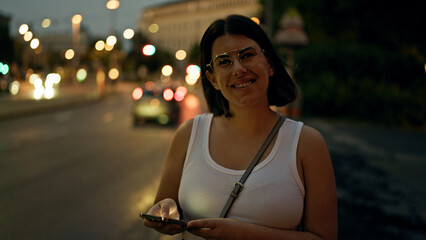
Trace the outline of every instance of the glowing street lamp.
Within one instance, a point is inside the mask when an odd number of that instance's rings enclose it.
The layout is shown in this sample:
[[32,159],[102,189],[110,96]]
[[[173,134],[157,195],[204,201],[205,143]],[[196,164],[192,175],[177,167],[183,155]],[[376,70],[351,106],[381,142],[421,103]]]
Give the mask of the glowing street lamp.
[[33,39],[32,39],[30,43],[30,47],[33,49],[36,49],[39,45],[40,43],[39,39],[35,38]]
[[178,50],[175,54],[176,59],[180,60],[184,60],[186,58],[187,54],[185,50]]
[[23,35],[28,32],[29,28],[30,27],[26,24],[22,24],[19,28],[19,32],[22,36]]
[[134,34],[134,30],[129,28],[127,29],[123,32],[123,36],[125,39],[129,39],[133,38]]
[[169,65],[165,65],[164,67],[163,65],[162,72],[163,76],[167,76],[166,77],[170,76],[173,72],[173,68]]
[[142,50],[142,53],[147,56],[152,56],[156,51],[156,50],[155,46],[151,45],[152,44],[148,44],[144,46]]
[[118,8],[120,4],[121,3],[117,0],[109,0],[106,4],[106,8],[112,10],[114,10]]

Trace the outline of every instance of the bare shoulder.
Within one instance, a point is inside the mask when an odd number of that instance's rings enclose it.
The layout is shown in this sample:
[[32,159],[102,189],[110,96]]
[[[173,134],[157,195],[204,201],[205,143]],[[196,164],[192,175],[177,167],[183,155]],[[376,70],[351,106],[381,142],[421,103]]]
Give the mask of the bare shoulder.
[[316,129],[306,125],[304,125],[301,131],[299,140],[298,155],[301,159],[302,164],[309,162],[316,161],[326,161],[330,158],[328,148],[325,140],[322,134]]

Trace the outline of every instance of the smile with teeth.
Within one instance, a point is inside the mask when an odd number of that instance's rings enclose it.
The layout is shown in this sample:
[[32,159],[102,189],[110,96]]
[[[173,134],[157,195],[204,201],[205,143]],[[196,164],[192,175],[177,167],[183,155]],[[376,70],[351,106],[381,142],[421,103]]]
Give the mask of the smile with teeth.
[[233,85],[232,87],[240,89],[238,88],[244,88],[251,85],[255,82],[255,80],[251,80],[249,81]]

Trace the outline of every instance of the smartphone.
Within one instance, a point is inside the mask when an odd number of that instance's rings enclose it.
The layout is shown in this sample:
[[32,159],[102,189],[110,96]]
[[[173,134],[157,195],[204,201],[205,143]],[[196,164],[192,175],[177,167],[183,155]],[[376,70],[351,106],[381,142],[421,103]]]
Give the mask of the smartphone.
[[146,213],[141,213],[140,216],[141,217],[150,221],[156,222],[160,222],[173,224],[177,224],[181,226],[186,227],[187,223],[187,222],[183,220],[179,220],[168,218],[157,216],[145,214]]

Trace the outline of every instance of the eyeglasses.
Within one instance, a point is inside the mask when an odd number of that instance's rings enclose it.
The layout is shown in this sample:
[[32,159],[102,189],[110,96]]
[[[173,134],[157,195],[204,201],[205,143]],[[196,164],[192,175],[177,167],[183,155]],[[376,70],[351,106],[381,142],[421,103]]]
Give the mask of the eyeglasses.
[[210,63],[205,66],[209,68],[214,69],[221,75],[226,75],[231,70],[234,63],[234,57],[237,57],[238,61],[246,68],[252,67],[259,63],[260,53],[265,51],[263,50],[258,50],[257,48],[250,46],[252,47],[248,47],[234,50],[217,55],[215,57]]

